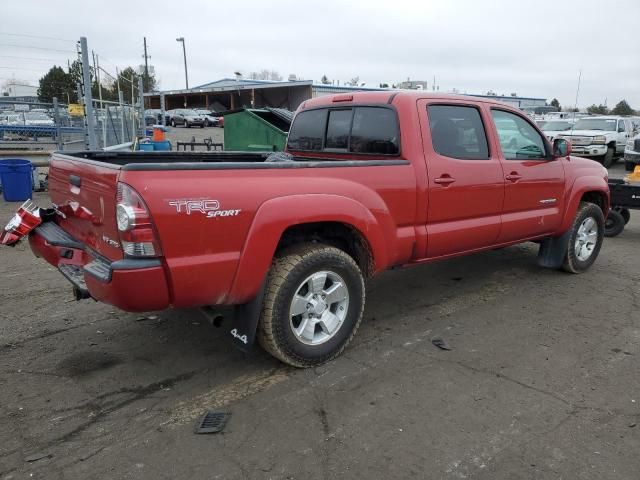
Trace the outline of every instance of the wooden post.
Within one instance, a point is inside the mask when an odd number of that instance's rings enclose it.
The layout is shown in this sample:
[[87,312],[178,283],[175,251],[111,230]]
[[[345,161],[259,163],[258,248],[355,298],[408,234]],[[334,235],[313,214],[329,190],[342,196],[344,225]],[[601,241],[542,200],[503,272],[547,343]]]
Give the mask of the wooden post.
[[184,95],[184,102],[183,107],[186,108],[187,106],[187,97],[188,96]]
[[209,95],[207,94],[205,94],[205,106],[208,111],[209,108]]
[[235,109],[235,101],[233,92],[231,92],[230,95],[230,109],[233,110]]
[[252,108],[255,108],[255,89],[252,89],[251,92],[251,104]]

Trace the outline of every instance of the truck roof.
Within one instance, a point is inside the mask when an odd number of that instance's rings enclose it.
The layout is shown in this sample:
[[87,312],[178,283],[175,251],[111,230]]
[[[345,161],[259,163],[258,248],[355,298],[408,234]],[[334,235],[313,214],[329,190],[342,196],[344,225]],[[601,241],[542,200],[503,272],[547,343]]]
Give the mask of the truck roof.
[[359,91],[329,95],[313,98],[302,103],[300,109],[304,109],[332,105],[339,106],[343,104],[382,103],[391,103],[402,98],[406,97],[418,99],[440,99],[444,101],[457,100],[471,102],[476,102],[489,103],[513,108],[512,105],[485,97],[477,97],[469,95],[465,95],[453,94],[430,92],[422,90],[392,90],[388,91]]

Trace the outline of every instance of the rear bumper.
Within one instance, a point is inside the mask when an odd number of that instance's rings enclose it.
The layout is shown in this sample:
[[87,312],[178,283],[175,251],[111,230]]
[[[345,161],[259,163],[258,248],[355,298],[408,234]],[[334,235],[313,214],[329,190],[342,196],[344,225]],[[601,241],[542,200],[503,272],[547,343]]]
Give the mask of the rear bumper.
[[126,311],[145,311],[165,309],[170,306],[170,298],[167,280],[163,266],[159,259],[126,259],[110,262],[89,249],[83,244],[77,241],[56,224],[52,222],[46,222],[35,229],[29,236],[29,242],[32,250],[36,256],[44,258],[50,264],[60,269],[61,273],[69,280],[77,291],[102,302],[110,304]]

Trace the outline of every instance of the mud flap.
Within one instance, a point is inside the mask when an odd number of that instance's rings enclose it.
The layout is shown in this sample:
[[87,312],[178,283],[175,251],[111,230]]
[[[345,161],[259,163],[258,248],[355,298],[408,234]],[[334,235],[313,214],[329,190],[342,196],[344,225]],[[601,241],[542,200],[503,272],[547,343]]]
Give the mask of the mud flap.
[[550,268],[560,268],[564,261],[567,251],[571,230],[562,235],[563,236],[544,239],[540,244],[537,260],[539,266]]
[[263,300],[266,287],[266,278],[262,283],[258,293],[255,298],[246,304],[238,305],[234,307],[232,321],[224,327],[233,344],[238,348],[244,352],[249,352],[254,344],[259,320],[262,308]]

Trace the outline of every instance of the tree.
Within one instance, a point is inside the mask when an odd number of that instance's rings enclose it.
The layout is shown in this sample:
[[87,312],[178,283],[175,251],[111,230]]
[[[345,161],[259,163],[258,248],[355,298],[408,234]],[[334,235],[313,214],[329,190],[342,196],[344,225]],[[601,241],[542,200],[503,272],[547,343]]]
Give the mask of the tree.
[[561,110],[561,106],[557,98],[553,98],[550,103],[550,106],[556,107],[558,110],[559,111]]
[[354,86],[358,86],[359,82],[359,76],[355,76],[357,77],[353,77],[348,83],[347,81],[347,85]]
[[389,88],[389,84],[387,83],[380,83],[379,86],[381,88]]
[[38,97],[41,102],[52,102],[54,96],[62,102],[73,102],[76,98],[76,86],[71,75],[64,71],[63,67],[54,66],[39,80]]
[[321,83],[325,85],[327,85],[331,83],[326,75],[323,75],[321,79]]
[[250,72],[249,79],[256,80],[263,80],[282,81],[283,77],[276,71],[274,70],[263,69],[258,72]]
[[627,101],[623,99],[611,110],[611,114],[616,115],[634,115],[635,111],[631,108]]
[[594,104],[587,108],[587,112],[590,114],[605,115],[609,113],[609,112],[608,108],[604,105],[600,104],[601,105],[596,105]]

